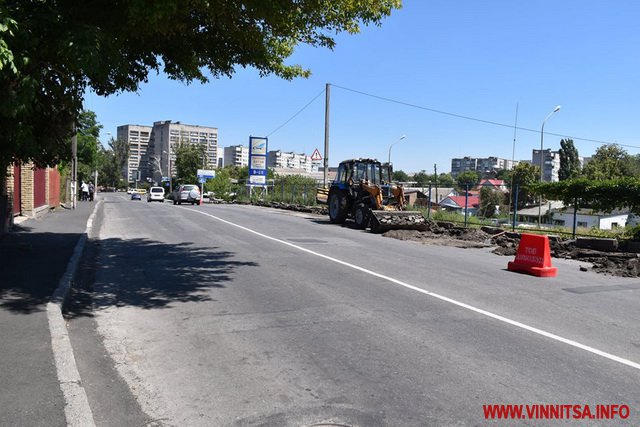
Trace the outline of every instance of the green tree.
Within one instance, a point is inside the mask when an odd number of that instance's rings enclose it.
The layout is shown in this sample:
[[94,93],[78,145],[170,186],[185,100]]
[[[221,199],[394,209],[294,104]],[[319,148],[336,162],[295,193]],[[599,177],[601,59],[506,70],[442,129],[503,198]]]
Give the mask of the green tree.
[[400,182],[406,182],[410,180],[410,178],[408,174],[401,170],[396,170],[398,171],[393,171],[393,181]]
[[[453,187],[455,182],[452,177],[450,173],[442,173],[438,175],[437,179],[437,183],[439,187]],[[435,175],[434,173],[434,177],[433,181],[435,185],[436,182]]]
[[424,170],[421,171],[413,175],[411,179],[417,183],[417,185],[423,187],[428,185],[431,180],[432,182],[432,177],[425,172]]
[[286,64],[298,44],[334,49],[335,35],[342,32],[359,33],[361,25],[378,24],[396,8],[401,8],[401,0],[360,1],[356,0],[336,0],[325,2],[288,0],[240,2],[221,0],[180,2],[169,0],[119,2],[111,7],[101,0],[65,1],[39,1],[5,0],[0,3],[0,132],[0,170],[15,160],[32,161],[39,165],[55,164],[70,157],[70,139],[73,123],[77,121],[85,91],[90,89],[101,95],[137,90],[140,84],[147,81],[149,73],[164,72],[169,78],[187,83],[232,75],[238,67],[253,67],[262,76],[273,74],[285,79],[310,76],[310,71],[299,64]]
[[204,146],[197,144],[193,144],[186,142],[181,142],[176,146],[175,151],[176,158],[175,162],[176,170],[176,178],[183,183],[197,183],[197,170],[203,168]]
[[476,185],[479,181],[479,174],[474,171],[465,171],[458,175],[456,181],[457,184],[460,189],[463,190],[467,188],[467,186],[471,187]]
[[214,193],[215,197],[227,200],[231,198],[230,193],[231,195],[232,185],[231,181],[232,177],[231,175],[232,167],[224,167],[216,170],[216,174],[215,178],[208,180],[207,187]]
[[616,144],[607,144],[599,147],[593,157],[585,166],[583,171],[585,176],[591,180],[605,180],[623,178],[631,176],[633,171],[631,158],[623,148]]
[[559,176],[559,180],[565,180],[577,177],[580,175],[581,169],[579,155],[572,139],[562,139],[560,142],[561,147],[559,151],[560,161]]
[[480,215],[489,218],[494,217],[498,212],[499,207],[503,205],[505,200],[505,195],[502,191],[498,190],[494,190],[487,187],[483,187],[480,191]]
[[533,185],[539,181],[540,173],[539,167],[530,163],[525,162],[521,162],[512,169],[512,176],[513,184],[512,193],[517,190],[518,192],[518,208],[522,208],[535,202],[534,195],[530,190],[529,187]]

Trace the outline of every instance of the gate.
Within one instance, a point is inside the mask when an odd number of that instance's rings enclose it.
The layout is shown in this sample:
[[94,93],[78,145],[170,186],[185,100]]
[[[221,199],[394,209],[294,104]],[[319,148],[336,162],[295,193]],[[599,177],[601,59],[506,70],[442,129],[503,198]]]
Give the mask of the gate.
[[34,186],[33,184],[34,209],[47,205],[46,194],[46,169],[37,168],[33,172],[33,178]]

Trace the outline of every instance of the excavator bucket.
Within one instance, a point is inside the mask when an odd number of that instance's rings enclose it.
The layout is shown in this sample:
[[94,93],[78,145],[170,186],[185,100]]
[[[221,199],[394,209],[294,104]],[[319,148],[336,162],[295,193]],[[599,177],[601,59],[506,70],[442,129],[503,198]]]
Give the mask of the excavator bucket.
[[410,230],[427,231],[427,222],[421,212],[417,211],[402,211],[380,210],[372,210],[370,222],[371,231],[375,233],[382,233],[391,230]]

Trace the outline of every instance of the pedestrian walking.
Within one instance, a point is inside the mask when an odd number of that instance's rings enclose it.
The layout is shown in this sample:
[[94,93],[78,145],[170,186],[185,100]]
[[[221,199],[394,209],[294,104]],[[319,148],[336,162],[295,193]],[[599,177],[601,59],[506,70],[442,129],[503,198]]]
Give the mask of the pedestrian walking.
[[93,184],[94,183],[89,183],[88,187],[89,201],[93,201],[94,200],[94,196],[95,188]]
[[81,187],[81,201],[87,201],[89,196],[89,187],[87,183],[83,181]]

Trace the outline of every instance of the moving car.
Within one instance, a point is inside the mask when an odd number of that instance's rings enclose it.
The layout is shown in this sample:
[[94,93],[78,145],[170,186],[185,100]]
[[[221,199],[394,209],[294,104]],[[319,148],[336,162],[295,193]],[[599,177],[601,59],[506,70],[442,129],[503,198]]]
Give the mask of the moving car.
[[150,202],[155,201],[164,202],[164,188],[160,187],[151,187],[147,196],[147,201]]
[[191,203],[193,205],[200,202],[200,190],[197,185],[187,184],[183,184],[176,188],[173,195],[173,204]]
[[137,192],[132,192],[131,195],[131,200],[141,200],[142,198],[141,194]]

